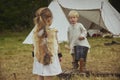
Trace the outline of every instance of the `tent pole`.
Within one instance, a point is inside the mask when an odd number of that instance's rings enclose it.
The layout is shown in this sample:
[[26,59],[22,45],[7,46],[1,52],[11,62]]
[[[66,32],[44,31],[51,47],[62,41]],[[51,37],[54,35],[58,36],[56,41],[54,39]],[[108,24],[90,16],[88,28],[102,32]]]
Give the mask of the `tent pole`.
[[101,12],[102,14],[103,4],[104,2],[102,0],[101,4],[100,15],[99,22],[99,26],[101,26],[101,20],[102,22],[101,18],[102,20]]

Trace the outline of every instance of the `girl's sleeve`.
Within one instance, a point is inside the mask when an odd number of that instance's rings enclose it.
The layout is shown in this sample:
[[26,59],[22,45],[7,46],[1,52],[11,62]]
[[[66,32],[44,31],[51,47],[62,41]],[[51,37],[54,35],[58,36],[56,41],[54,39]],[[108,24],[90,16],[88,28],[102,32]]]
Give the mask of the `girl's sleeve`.
[[60,48],[58,38],[57,34],[58,32],[57,28],[56,30],[55,28],[56,38],[58,46],[58,54],[60,52]]

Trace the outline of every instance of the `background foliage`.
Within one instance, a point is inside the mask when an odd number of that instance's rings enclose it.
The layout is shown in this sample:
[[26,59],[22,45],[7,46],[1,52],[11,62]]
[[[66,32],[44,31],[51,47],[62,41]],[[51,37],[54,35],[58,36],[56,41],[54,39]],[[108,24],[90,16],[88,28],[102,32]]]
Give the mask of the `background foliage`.
[[[0,33],[2,30],[2,32],[6,30],[7,28],[7,30],[18,31],[24,31],[22,30],[27,29],[33,27],[33,20],[35,11],[39,8],[44,6],[48,6],[49,4],[52,0],[18,0],[20,1],[14,0],[0,0]],[[120,0],[109,0],[112,5],[120,12]]]
[[20,1],[14,0],[0,0],[0,31],[3,31],[5,29],[11,29],[13,31],[20,31],[26,28],[32,27],[30,26],[34,24],[33,23],[34,14],[36,10],[37,9],[44,6],[48,6],[48,5],[50,1],[51,0],[43,0],[45,1],[41,0],[18,0]]
[[119,13],[120,13],[120,0],[109,0],[109,1],[113,6],[114,7],[116,8]]

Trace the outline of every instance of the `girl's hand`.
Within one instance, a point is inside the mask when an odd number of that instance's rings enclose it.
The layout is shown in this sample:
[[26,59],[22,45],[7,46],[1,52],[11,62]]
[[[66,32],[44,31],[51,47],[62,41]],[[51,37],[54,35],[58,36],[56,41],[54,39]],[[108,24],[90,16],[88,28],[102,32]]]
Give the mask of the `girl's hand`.
[[58,53],[58,57],[60,62],[62,61],[62,53]]
[[60,63],[62,61],[62,57],[60,57],[59,59]]

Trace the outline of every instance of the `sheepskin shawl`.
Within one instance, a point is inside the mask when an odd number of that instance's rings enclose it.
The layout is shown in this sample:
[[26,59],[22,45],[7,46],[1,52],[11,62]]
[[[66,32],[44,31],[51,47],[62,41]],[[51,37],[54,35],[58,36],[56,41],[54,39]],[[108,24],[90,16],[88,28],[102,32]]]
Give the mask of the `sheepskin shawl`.
[[[57,30],[55,29],[48,29],[46,30],[47,34],[47,39],[43,36],[44,30],[45,29],[41,29],[38,33],[36,30],[36,27],[35,27],[33,32],[33,36],[34,50],[35,55],[38,61],[43,64],[43,61],[45,53],[48,52],[51,56],[52,57],[54,55],[55,51],[53,50],[55,50],[54,46],[56,38],[56,34]],[[52,64],[52,60],[51,58],[51,62]],[[46,46],[47,44],[47,48]]]

